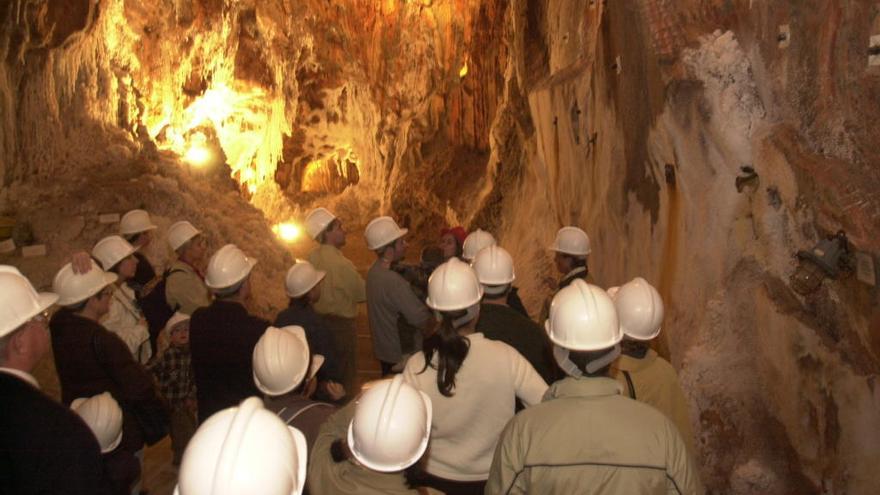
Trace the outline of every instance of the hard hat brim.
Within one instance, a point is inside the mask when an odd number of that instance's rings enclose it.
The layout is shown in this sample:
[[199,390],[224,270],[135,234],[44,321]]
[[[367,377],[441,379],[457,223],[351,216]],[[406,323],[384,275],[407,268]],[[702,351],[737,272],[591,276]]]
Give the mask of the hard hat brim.
[[288,297],[293,298],[297,298],[302,296],[306,294],[310,291],[319,283],[324,279],[326,275],[326,271],[320,270],[316,270],[317,278],[312,285],[305,289],[296,293],[290,291],[286,291]]
[[250,258],[247,261],[250,267],[236,280],[230,283],[225,283],[222,285],[211,283],[206,277],[205,284],[209,289],[218,290],[226,289],[232,287],[246,279],[251,273],[258,260]]
[[551,251],[557,252],[573,256],[587,256],[591,254],[591,250],[581,251],[564,250],[554,245],[547,248]]
[[560,347],[573,351],[588,351],[586,352],[598,351],[611,348],[618,344],[622,339],[622,332],[621,334],[621,338],[616,340],[612,339],[606,342],[590,345],[576,344],[554,337],[552,330],[551,332],[550,320],[546,319],[544,325],[545,331],[552,343]]
[[0,337],[5,336],[14,331],[53,305],[58,301],[59,297],[58,294],[46,292],[37,294],[37,304],[35,309],[26,313],[22,316],[13,320],[0,329]]
[[123,436],[123,432],[121,428],[117,436],[112,443],[105,448],[102,448],[101,453],[103,454],[111,452],[117,448],[120,444]]
[[372,246],[368,244],[368,248],[372,251],[376,251],[384,248],[401,238],[405,236],[408,232],[408,228],[401,228],[397,234],[397,235],[387,240],[382,244],[378,246]]
[[304,434],[294,427],[287,425],[290,432],[296,448],[297,458],[296,472],[297,474],[295,490],[291,493],[298,494],[302,492],[307,475],[308,446]]
[[72,306],[88,299],[98,293],[106,287],[118,280],[118,275],[111,272],[103,272],[103,279],[102,283],[84,295],[68,300],[64,300],[60,296],[56,303],[62,306]]

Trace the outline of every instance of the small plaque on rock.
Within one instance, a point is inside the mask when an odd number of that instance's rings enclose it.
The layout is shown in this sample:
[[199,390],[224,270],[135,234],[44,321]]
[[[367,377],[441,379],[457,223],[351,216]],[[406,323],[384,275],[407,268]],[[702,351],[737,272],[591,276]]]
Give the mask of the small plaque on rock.
[[100,214],[98,218],[100,224],[109,224],[118,223],[120,220],[120,215],[117,213],[107,213],[103,214]]
[[47,247],[43,244],[27,246],[22,247],[22,256],[27,258],[30,257],[34,257],[45,256],[47,253]]
[[14,251],[16,247],[13,239],[9,238],[0,242],[0,253],[9,253]]

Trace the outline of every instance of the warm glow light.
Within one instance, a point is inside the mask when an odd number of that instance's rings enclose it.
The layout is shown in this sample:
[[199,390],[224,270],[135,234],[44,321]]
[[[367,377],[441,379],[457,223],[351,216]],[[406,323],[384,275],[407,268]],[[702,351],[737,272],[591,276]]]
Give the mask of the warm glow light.
[[300,235],[300,227],[294,223],[284,222],[275,225],[272,229],[275,234],[284,242],[291,243],[297,240]]
[[206,141],[206,137],[201,133],[195,133],[191,139],[189,147],[184,155],[184,160],[196,167],[204,167],[212,158],[212,153],[207,146]]
[[465,63],[461,68],[459,72],[459,76],[460,78],[464,78],[467,75],[468,71],[468,66],[466,61]]

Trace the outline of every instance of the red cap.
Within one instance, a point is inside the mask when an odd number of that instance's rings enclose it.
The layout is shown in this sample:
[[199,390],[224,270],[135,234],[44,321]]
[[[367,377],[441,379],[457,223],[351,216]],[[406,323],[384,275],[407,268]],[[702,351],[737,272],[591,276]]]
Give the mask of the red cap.
[[451,234],[457,239],[459,246],[463,245],[465,240],[467,236],[467,233],[463,227],[459,226],[457,226],[450,228],[443,228],[441,231],[441,237],[447,234]]

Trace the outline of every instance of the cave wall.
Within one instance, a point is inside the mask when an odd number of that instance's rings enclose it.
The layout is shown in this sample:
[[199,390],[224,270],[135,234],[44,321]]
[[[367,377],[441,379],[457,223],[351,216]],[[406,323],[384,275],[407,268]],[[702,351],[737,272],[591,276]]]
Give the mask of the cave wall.
[[[510,0],[471,1],[167,0],[17,0],[0,7],[0,212],[28,224],[35,241],[49,245],[49,258],[12,260],[43,286],[72,249],[85,248],[109,231],[96,214],[146,206],[162,225],[186,216],[207,230],[214,244],[234,241],[259,258],[257,311],[270,315],[285,299],[272,279],[292,261],[289,250],[274,239],[268,225],[295,217],[317,202],[334,207],[354,231],[378,213],[395,214],[420,239],[432,239],[443,222],[490,229],[514,255],[520,291],[534,315],[557,279],[547,247],[560,225],[577,224],[592,238],[591,270],[595,283],[608,287],[642,275],[661,290],[668,310],[660,349],[678,369],[690,402],[703,478],[713,493],[872,493],[872,470],[880,460],[880,394],[875,383],[880,359],[880,315],[877,288],[850,275],[804,298],[789,288],[796,250],[811,248],[824,235],[844,229],[862,261],[877,261],[880,214],[877,126],[880,66],[869,66],[869,37],[880,33],[880,11],[875,3],[840,1],[759,2],[740,0]],[[242,102],[241,112],[220,125],[247,137],[248,149],[224,148],[230,165],[208,173],[184,165],[166,144],[173,122],[222,81]],[[758,178],[736,187],[751,166]]]
[[[507,102],[495,128],[496,154],[507,156],[489,167],[516,168],[519,179],[497,186],[505,191],[487,193],[481,218],[493,218],[503,244],[514,251],[519,283],[535,309],[555,278],[547,248],[557,227],[571,222],[585,228],[592,240],[591,270],[597,284],[612,287],[641,274],[657,286],[668,305],[662,348],[678,368],[691,402],[704,481],[716,493],[871,493],[874,483],[870,474],[878,459],[878,407],[877,289],[852,277],[826,282],[817,292],[803,298],[788,287],[796,250],[811,248],[822,236],[844,229],[855,251],[875,260],[878,223],[876,127],[868,125],[877,109],[877,68],[868,66],[868,40],[877,23],[877,7],[841,2],[774,3],[646,0],[611,2],[512,2],[509,16],[511,54],[507,69],[508,95],[517,95],[529,105]],[[746,175],[742,167],[753,167],[759,178],[738,188],[735,179]],[[778,38],[780,24],[789,24],[788,44]]]

